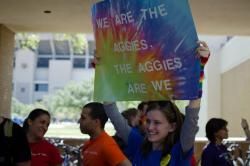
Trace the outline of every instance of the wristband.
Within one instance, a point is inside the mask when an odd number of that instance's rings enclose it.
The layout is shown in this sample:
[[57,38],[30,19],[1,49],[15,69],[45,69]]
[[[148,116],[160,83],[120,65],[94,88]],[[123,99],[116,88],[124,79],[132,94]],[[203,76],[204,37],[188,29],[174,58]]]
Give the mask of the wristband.
[[207,55],[209,56],[204,56],[200,57],[200,71],[199,86],[199,92],[198,96],[201,97],[203,92],[202,89],[204,77],[204,69],[207,62],[210,56],[210,54]]

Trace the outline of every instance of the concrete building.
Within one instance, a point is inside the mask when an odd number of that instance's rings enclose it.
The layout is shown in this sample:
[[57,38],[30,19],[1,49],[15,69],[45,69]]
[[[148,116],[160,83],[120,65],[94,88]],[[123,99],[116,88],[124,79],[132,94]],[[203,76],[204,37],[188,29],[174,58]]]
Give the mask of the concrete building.
[[23,103],[30,104],[36,101],[42,100],[43,96],[55,93],[57,89],[61,89],[72,80],[76,81],[89,80],[93,79],[94,75],[94,70],[92,69],[91,62],[93,58],[94,50],[95,49],[93,35],[86,35],[87,45],[81,54],[77,53],[73,49],[71,41],[67,40],[56,40],[55,35],[51,34],[38,34],[40,39],[37,49],[31,50],[26,48],[22,49],[18,46],[18,42],[22,39],[16,39],[17,43],[17,47],[15,53],[14,67],[13,78],[13,96]]

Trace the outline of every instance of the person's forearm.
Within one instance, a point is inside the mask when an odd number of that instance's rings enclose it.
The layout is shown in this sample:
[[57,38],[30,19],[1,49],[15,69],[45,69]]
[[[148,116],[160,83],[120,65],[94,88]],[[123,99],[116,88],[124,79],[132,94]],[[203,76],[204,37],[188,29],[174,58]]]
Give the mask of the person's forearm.
[[129,142],[128,141],[128,137],[130,132],[131,132],[131,128],[127,123],[127,122],[119,112],[117,107],[115,103],[104,103],[104,105],[105,111],[107,115],[110,119],[115,128],[115,129],[117,132],[118,136],[122,138],[125,143]]
[[192,100],[186,108],[186,113],[183,125],[182,127],[180,141],[181,141],[182,149],[184,153],[191,149],[193,147],[195,139],[196,133],[197,133],[199,129],[198,125],[198,121],[199,115],[198,117],[200,106],[200,99],[195,99],[197,100]]
[[197,98],[199,99],[191,100],[189,102],[188,108],[200,108],[201,98]]

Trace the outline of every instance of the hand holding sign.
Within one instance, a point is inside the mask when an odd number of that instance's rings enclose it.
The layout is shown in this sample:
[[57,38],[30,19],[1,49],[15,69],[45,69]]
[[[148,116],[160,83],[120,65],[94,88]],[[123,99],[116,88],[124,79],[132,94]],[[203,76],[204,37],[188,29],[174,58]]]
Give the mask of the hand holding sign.
[[207,42],[201,41],[196,42],[198,43],[199,47],[197,48],[197,52],[199,56],[206,58],[208,58],[210,54],[210,51],[208,45],[205,43]]

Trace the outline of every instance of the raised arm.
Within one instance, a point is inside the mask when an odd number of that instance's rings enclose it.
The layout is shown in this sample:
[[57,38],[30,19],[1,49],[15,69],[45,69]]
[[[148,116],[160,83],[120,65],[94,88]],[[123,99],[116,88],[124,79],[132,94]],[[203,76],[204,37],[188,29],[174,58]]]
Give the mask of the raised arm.
[[249,141],[250,141],[250,132],[248,123],[246,119],[242,118],[241,121],[241,125],[244,132],[246,136],[246,140]]
[[198,121],[199,115],[198,117],[200,106],[200,99],[195,99],[197,100],[191,100],[186,108],[186,113],[184,122],[182,127],[180,141],[181,141],[182,149],[184,153],[189,151],[193,146],[195,141],[195,136],[199,129],[198,125]]
[[128,141],[128,137],[131,131],[131,127],[129,126],[127,122],[118,110],[118,109],[115,103],[104,103],[104,105],[105,111],[107,115],[110,119],[115,128],[115,129],[117,132],[118,136],[122,138],[125,143],[129,142]]
[[199,129],[198,124],[200,105],[202,93],[202,85],[204,77],[204,67],[208,60],[210,55],[210,51],[207,44],[206,43],[202,41],[198,41],[197,56],[200,60],[200,77],[199,82],[200,86],[199,93],[199,98],[194,100],[190,100],[189,104],[186,108],[186,114],[184,122],[182,128],[181,132],[181,136],[180,141],[181,141],[182,149],[184,153],[187,152],[193,147],[195,140],[196,133],[197,133]]

